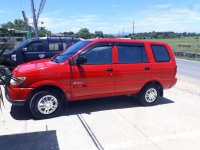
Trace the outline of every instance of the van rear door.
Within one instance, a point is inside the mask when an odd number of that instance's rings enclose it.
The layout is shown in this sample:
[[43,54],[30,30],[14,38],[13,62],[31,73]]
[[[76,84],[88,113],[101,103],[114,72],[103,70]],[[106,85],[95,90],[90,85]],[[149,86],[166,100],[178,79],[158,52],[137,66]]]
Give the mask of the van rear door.
[[147,81],[151,79],[151,66],[148,60],[147,54],[146,52],[145,45],[140,43],[116,43],[117,50],[118,56],[118,63],[114,64],[114,68],[116,71],[116,94],[119,95],[134,94],[138,92]]

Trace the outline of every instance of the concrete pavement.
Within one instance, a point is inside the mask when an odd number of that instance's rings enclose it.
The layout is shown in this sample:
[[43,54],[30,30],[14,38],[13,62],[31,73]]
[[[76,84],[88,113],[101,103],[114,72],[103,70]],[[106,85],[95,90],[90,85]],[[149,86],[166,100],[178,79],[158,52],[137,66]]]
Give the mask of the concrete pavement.
[[94,100],[70,103],[68,107],[62,113],[59,117],[45,120],[33,120],[28,111],[20,107],[13,107],[7,102],[5,102],[5,108],[0,114],[0,149],[20,149],[24,146],[24,149],[51,149],[74,150],[103,149],[114,150],[118,149],[133,150],[133,149],[140,150],[178,150],[176,149],[186,150],[190,149],[195,150],[199,150],[200,146],[200,93],[199,91],[200,85],[199,81],[180,76],[179,75],[177,85],[172,89],[165,91],[164,98],[163,97],[158,105],[151,107],[141,107],[130,97],[123,96],[121,97],[105,98]]

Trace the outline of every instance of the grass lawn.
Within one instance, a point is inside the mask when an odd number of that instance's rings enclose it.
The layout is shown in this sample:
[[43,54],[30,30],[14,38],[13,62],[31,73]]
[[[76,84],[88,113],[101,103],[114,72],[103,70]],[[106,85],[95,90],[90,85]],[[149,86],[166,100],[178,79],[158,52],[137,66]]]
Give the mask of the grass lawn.
[[167,43],[171,45],[172,49],[175,51],[187,52],[200,53],[200,38],[198,39],[193,38],[195,37],[185,37],[183,38],[164,39],[153,39],[157,41],[162,41]]

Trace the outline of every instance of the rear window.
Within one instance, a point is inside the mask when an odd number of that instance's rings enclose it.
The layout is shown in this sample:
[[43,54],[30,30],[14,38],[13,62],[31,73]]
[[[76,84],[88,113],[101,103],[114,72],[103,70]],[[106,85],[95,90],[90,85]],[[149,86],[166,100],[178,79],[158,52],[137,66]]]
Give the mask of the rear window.
[[169,62],[170,61],[170,57],[168,51],[166,47],[161,45],[151,45],[151,46],[154,56],[156,62]]

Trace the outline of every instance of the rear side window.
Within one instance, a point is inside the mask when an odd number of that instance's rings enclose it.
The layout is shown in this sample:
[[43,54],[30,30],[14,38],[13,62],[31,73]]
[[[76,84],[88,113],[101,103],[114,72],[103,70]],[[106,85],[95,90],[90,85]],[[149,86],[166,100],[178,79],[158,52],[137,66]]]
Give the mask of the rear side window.
[[53,50],[57,51],[62,50],[62,46],[61,48],[60,45],[62,43],[58,42],[49,42],[49,50]]
[[169,62],[170,61],[170,57],[167,49],[165,46],[157,45],[151,45],[151,46],[154,56],[156,62]]
[[132,45],[128,44],[130,45],[121,45],[117,46],[118,48],[118,63],[124,64],[125,63],[144,63],[148,62],[148,61],[144,45]]

